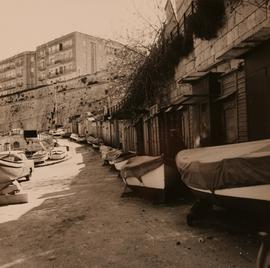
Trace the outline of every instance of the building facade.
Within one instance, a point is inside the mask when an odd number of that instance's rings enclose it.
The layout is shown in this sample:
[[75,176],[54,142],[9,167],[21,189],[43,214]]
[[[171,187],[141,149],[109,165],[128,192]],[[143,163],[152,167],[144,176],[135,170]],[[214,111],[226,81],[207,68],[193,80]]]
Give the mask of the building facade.
[[8,92],[12,93],[26,89],[49,84],[61,81],[65,81],[77,77],[90,74],[94,74],[101,71],[106,71],[107,65],[115,56],[116,52],[123,46],[119,43],[114,41],[102,39],[78,32],[73,32],[48,42],[37,47],[36,51],[24,52],[4,60],[0,62],[0,89],[1,95]]
[[37,65],[37,85],[48,84],[53,83],[58,81],[62,81],[88,74],[93,74],[97,72],[105,70],[108,62],[113,54],[115,49],[119,49],[120,45],[119,43],[95,37],[85,34],[77,32],[73,32],[37,47],[36,53]]
[[9,91],[16,88],[20,89],[24,89],[34,87],[36,84],[36,65],[35,52],[23,52],[0,62],[0,91]]

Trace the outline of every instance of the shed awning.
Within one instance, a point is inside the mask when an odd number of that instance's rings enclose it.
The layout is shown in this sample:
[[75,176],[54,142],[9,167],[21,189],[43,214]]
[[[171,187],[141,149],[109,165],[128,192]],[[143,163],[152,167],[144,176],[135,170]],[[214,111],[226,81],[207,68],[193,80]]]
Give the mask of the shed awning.
[[231,91],[218,97],[213,101],[216,102],[227,99],[228,98],[236,93],[236,90],[232,90],[234,91]]
[[208,99],[209,97],[209,95],[207,94],[192,94],[188,95],[182,95],[179,99],[177,103],[177,105],[194,105]]
[[196,81],[202,78],[210,73],[210,71],[197,71],[199,72],[194,72],[185,76],[177,81],[179,82],[177,83],[191,83]]

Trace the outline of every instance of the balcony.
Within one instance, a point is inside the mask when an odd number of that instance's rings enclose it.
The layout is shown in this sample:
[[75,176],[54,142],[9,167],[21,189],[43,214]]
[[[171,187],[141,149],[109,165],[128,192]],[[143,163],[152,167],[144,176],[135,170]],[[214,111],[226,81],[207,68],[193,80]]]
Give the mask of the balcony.
[[48,50],[48,55],[53,55],[58,53],[64,51],[71,49],[73,47],[73,43],[70,45],[64,46],[63,45],[61,49],[57,48],[59,49],[51,51]]
[[74,68],[70,69],[60,73],[61,72],[56,73],[52,73],[48,75],[48,79],[54,78],[69,74],[75,71],[76,70],[75,66]]
[[11,77],[6,77],[0,78],[0,81],[3,82],[9,81],[14,79],[17,77],[15,76],[9,76]]
[[58,59],[51,63],[48,63],[48,66],[60,65],[61,64],[67,63],[71,61],[73,61],[73,57],[69,57],[69,58]]

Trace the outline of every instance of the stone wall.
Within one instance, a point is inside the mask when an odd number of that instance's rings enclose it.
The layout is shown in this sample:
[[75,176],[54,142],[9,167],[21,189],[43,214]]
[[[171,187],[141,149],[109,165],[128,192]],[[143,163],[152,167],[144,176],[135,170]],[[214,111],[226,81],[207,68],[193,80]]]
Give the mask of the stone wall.
[[[269,6],[264,5],[261,7],[244,2],[236,8],[232,8],[225,0],[226,6],[226,20],[223,27],[219,31],[216,38],[208,41],[194,38],[194,50],[186,57],[180,61],[176,69],[175,77],[176,83],[184,77],[196,72],[209,71],[227,72],[236,67],[242,60],[234,60],[234,52],[238,53],[245,48],[250,49],[258,42],[257,38],[264,40],[270,33],[270,25]],[[176,0],[177,14],[177,18],[180,23],[183,19],[186,10],[190,8],[192,0],[185,1],[181,0]],[[183,94],[180,84],[176,86],[172,86],[170,91],[170,102],[173,102]],[[254,36],[256,39],[254,44]],[[236,54],[235,57],[240,56]]]
[[0,97],[0,131],[3,132],[16,128],[31,129],[36,129],[40,131],[47,130],[53,127],[57,124],[65,124],[69,117],[82,114],[89,111],[95,113],[102,113],[105,105],[107,104],[107,96],[108,90],[112,87],[112,83],[107,81],[105,76],[100,75],[100,77],[90,76],[81,77],[64,82],[42,87],[26,90]]

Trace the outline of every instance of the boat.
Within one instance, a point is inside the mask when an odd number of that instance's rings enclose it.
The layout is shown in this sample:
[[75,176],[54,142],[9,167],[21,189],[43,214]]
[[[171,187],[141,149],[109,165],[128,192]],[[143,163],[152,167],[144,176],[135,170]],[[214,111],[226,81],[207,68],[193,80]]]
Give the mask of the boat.
[[90,146],[91,144],[93,148],[98,149],[100,148],[100,144],[102,144],[102,139],[93,137],[94,136],[89,135],[86,140],[87,140],[87,142]]
[[30,169],[21,158],[17,152],[1,152],[0,159],[0,205],[12,204],[19,203],[23,203],[28,202],[28,198],[27,194],[19,194],[21,187],[18,181],[19,179],[24,178],[30,176]]
[[15,153],[11,153],[7,151],[8,152],[1,152],[0,157],[0,185],[17,179],[22,178],[29,175],[30,173],[29,169],[24,163],[19,156]]
[[79,136],[78,134],[73,133],[70,135],[70,139],[75,141],[79,143],[84,143],[86,140],[87,139],[83,136]]
[[132,152],[127,152],[129,153],[124,153],[120,155],[120,156],[115,159],[111,161],[108,162],[112,165],[114,165],[115,169],[119,171],[128,163],[129,159],[136,156],[136,153]]
[[[215,204],[222,207],[245,210],[262,213],[270,210],[270,139],[227,145],[199,148],[180,151],[176,157],[176,164],[182,180],[194,194],[198,200],[198,204]],[[200,210],[204,206],[197,206]]]
[[48,131],[50,132],[48,133],[52,135],[52,136],[61,137],[64,135],[65,135],[65,133],[64,129],[60,128],[57,129]]
[[161,203],[166,201],[173,197],[172,189],[178,188],[177,189],[181,188],[179,179],[172,176],[168,176],[166,173],[166,167],[163,160],[163,156],[134,156],[129,158],[125,164],[121,167],[120,174],[126,186],[125,191],[128,188],[139,194],[142,194],[143,197],[146,197],[158,202]]
[[59,160],[63,159],[67,156],[67,152],[66,147],[56,147],[50,151],[49,155],[49,159],[52,160]]
[[43,150],[39,150],[41,151],[38,151],[32,155],[31,159],[34,161],[34,164],[43,163],[48,160],[49,156],[48,152]]

